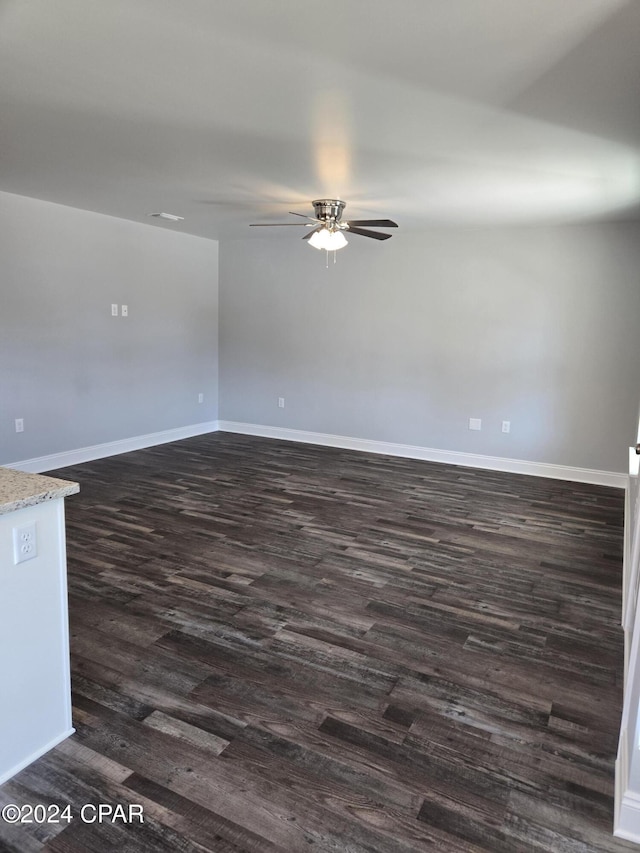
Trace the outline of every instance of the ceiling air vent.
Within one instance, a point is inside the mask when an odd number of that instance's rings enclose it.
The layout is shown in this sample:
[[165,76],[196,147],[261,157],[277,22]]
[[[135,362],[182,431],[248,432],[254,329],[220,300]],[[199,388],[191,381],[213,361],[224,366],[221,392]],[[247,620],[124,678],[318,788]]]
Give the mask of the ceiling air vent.
[[180,221],[184,219],[184,217],[164,212],[156,212],[148,214],[148,216],[173,221]]

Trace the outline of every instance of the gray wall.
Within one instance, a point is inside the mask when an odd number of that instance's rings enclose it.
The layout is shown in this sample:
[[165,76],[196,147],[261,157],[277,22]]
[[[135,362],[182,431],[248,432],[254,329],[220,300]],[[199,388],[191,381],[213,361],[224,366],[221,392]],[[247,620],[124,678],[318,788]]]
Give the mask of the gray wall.
[[[328,270],[323,257],[287,231],[220,244],[220,409],[217,413],[218,246],[217,242],[0,192],[0,464],[215,420],[239,421],[443,449],[612,471],[626,470],[626,446],[635,442],[640,356],[640,225],[631,223],[535,228],[470,229],[436,228],[419,235],[400,232],[384,245],[353,237]],[[110,303],[129,304],[129,318],[111,318]],[[468,417],[483,418],[482,432],[469,432]],[[15,434],[16,417],[25,418],[25,433]],[[511,420],[511,434],[500,433],[502,419]],[[285,409],[278,409],[277,397],[285,397]]]
[[[600,225],[486,229],[435,228],[419,235],[400,232],[385,244],[355,237],[327,270],[323,256],[287,232],[222,243],[220,258],[220,419],[609,471],[625,471],[628,445],[635,443],[640,357],[640,226],[635,222]],[[482,432],[468,431],[468,417],[482,418]],[[501,433],[501,420],[511,421],[511,434]],[[277,397],[285,397],[285,409],[278,409]]]
[[[218,247],[216,242],[23,197],[0,193],[0,464],[8,463],[217,419],[217,333]],[[128,304],[129,318],[111,318],[111,303]],[[24,418],[25,433],[15,434],[14,418]],[[197,402],[199,392],[206,394],[203,405]]]

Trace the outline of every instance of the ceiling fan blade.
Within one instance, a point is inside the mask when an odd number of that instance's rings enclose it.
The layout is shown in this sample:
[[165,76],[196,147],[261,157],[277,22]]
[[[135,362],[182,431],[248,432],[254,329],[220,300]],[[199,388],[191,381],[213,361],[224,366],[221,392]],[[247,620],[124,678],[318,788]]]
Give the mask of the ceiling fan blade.
[[397,223],[389,219],[380,219],[376,220],[350,220],[346,223],[349,225],[369,227],[398,227]]
[[290,214],[305,218],[313,222],[319,222],[320,220],[311,217],[303,214],[291,211],[289,211]]
[[349,222],[349,227],[347,232],[379,240],[384,240],[388,239],[393,235],[368,230],[357,227],[353,227]]
[[319,224],[302,237],[303,240],[307,240],[314,234],[322,229],[323,225]]
[[311,227],[306,223],[250,223],[250,227]]

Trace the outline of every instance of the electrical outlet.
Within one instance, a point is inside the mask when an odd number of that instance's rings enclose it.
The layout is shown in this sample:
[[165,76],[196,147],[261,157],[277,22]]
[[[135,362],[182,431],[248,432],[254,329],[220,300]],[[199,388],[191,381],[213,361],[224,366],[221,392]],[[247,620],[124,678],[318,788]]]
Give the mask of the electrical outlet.
[[118,304],[111,304],[111,314],[114,318],[118,316]]
[[16,418],[15,421],[15,429],[16,433],[20,433],[24,431],[24,422],[23,418]]
[[198,402],[199,404],[203,403],[204,399],[204,395],[203,393],[199,393],[198,396]]
[[469,430],[475,430],[479,431],[482,427],[482,423],[481,419],[477,418],[469,418]]
[[32,559],[37,556],[37,546],[36,523],[32,523],[13,529],[14,564],[18,564],[26,561]]
[[502,433],[510,433],[510,421],[502,421]]
[[278,400],[278,407],[280,408],[284,408],[285,406],[285,400],[283,397],[279,397]]
[[124,317],[128,317],[128,306],[124,304],[121,307],[121,316]]

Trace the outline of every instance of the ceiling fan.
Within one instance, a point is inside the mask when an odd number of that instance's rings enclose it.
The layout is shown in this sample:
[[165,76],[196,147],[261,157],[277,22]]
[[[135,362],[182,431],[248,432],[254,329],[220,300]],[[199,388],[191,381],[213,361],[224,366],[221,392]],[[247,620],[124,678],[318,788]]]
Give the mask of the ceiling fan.
[[389,219],[361,220],[341,220],[346,203],[338,199],[320,199],[312,202],[315,214],[313,217],[291,211],[290,214],[310,220],[305,223],[252,223],[251,227],[296,226],[312,229],[301,239],[308,241],[314,248],[335,251],[347,245],[346,232],[379,240],[387,240],[393,235],[374,231],[368,229],[383,227],[398,227],[397,223]]

